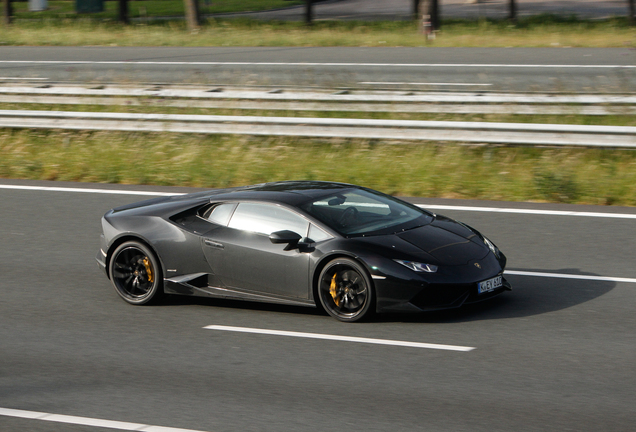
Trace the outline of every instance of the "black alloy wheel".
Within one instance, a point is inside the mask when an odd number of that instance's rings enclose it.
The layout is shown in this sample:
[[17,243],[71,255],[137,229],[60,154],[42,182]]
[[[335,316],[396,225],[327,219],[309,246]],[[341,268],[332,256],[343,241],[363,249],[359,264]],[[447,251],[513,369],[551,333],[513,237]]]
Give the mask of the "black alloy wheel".
[[321,304],[328,314],[343,322],[355,322],[367,317],[373,312],[374,298],[374,292],[372,283],[365,269],[356,261],[346,258],[339,258],[328,263],[321,272],[319,280],[318,295]]
[[153,252],[146,246],[136,241],[130,241],[122,244],[115,250],[111,258],[109,268],[110,278],[117,293],[128,303],[138,305],[146,304],[157,299],[162,293],[163,276],[157,259]]

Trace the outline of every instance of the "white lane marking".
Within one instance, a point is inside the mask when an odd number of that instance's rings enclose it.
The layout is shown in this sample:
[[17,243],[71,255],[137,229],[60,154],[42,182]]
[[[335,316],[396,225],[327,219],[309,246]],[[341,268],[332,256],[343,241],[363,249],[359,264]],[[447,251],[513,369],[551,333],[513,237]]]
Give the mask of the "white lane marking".
[[491,86],[494,84],[484,83],[437,83],[425,82],[421,83],[411,82],[358,82],[358,84],[373,85],[418,85],[441,86]]
[[619,282],[626,283],[636,283],[636,279],[632,278],[607,277],[603,276],[576,275],[574,274],[549,273],[539,272],[532,272],[522,271],[506,270],[505,273],[507,275],[515,275],[537,277],[555,278],[570,279],[585,280],[600,281]]
[[0,189],[27,190],[41,191],[62,192],[87,193],[104,194],[136,195],[149,196],[165,196],[184,195],[184,193],[177,193],[155,192],[145,191],[115,190],[103,189],[77,188],[55,187],[42,187],[34,186],[12,185],[0,185]]
[[341,341],[372,344],[421,348],[444,350],[468,352],[474,350],[476,347],[471,347],[448,345],[391,340],[355,337],[313,333],[283,331],[253,328],[214,325],[210,325],[203,328],[205,329],[235,332],[293,337],[315,339]]
[[[636,214],[607,213],[593,212],[560,211],[528,209],[500,208],[471,206],[434,205],[421,204],[415,204],[419,207],[431,210],[449,210],[466,211],[523,214],[562,216],[592,217],[603,218],[636,219]],[[83,188],[55,187],[14,185],[4,185],[0,184],[0,189],[61,192],[84,193],[109,194],[149,196],[172,196],[185,195],[185,193],[157,192],[132,190]]]
[[49,78],[40,78],[36,77],[32,78],[18,77],[0,77],[0,80],[17,80],[24,81],[31,80],[29,81],[40,80],[49,80]]
[[0,64],[77,64],[98,65],[102,64],[109,65],[169,65],[180,66],[187,65],[202,66],[206,65],[219,66],[227,65],[230,66],[294,66],[326,66],[330,67],[353,66],[384,67],[398,68],[411,67],[450,67],[477,68],[481,67],[488,68],[578,68],[589,69],[636,68],[636,65],[585,65],[565,64],[561,65],[555,64],[464,64],[459,63],[455,64],[449,63],[402,63],[398,64],[386,63],[356,63],[344,62],[340,63],[328,62],[228,62],[203,61],[197,62],[173,61],[98,61],[82,60],[70,61],[60,60],[56,61],[52,60],[3,60]]
[[205,432],[189,429],[175,428],[125,422],[83,417],[71,416],[47,413],[14,409],[0,408],[0,415],[9,417],[39,420],[78,425],[98,427],[131,431],[156,432]]
[[421,204],[415,204],[419,207],[431,210],[449,210],[466,211],[483,212],[504,213],[529,214],[559,216],[570,216],[587,217],[608,218],[631,219],[636,219],[636,214],[607,213],[595,212],[586,212],[564,211],[546,210],[526,209],[504,208],[469,206],[435,205]]

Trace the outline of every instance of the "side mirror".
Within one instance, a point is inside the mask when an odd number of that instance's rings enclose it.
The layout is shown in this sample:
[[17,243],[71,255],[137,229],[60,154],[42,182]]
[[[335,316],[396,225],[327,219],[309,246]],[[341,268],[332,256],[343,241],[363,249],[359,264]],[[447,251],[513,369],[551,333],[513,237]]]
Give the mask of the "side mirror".
[[278,231],[270,234],[269,238],[272,243],[277,244],[287,244],[291,246],[296,246],[302,237],[295,232],[288,230],[281,230],[283,231]]
[[298,248],[300,252],[302,252],[309,253],[314,251],[315,249],[315,241],[308,237],[303,237],[298,244]]

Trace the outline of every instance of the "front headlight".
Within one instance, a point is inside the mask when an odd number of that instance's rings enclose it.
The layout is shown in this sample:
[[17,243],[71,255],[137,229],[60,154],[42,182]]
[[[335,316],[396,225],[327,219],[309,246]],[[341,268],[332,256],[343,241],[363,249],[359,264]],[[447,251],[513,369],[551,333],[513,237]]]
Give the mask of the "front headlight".
[[484,242],[497,258],[501,257],[500,256],[500,253],[498,248],[488,239],[485,237],[483,237]]
[[438,270],[438,266],[433,265],[429,264],[410,261],[400,260],[395,259],[394,261],[416,272],[423,272],[434,273]]

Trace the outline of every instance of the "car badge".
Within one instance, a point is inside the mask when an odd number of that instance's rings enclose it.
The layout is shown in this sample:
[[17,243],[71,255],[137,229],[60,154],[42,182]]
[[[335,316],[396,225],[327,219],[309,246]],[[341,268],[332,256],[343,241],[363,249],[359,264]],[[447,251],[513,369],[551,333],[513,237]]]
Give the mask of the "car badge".
[[480,264],[478,263],[474,263],[475,266],[479,269],[481,269],[482,268]]

